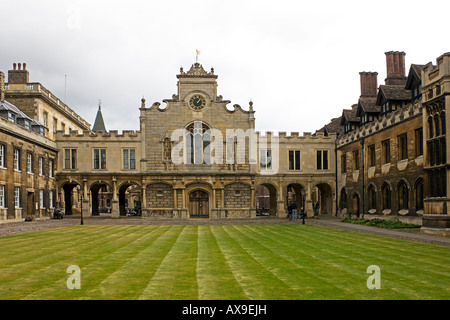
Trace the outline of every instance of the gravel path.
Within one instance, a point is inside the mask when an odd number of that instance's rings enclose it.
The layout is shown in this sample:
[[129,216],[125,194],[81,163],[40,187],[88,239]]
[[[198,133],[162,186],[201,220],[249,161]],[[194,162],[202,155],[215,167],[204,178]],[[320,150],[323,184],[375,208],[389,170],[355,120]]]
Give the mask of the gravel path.
[[[198,219],[181,220],[159,219],[154,219],[134,217],[124,217],[117,219],[113,219],[108,216],[90,217],[84,218],[84,224],[89,225],[109,225],[113,224],[118,225],[158,225],[171,224],[196,225],[207,224],[212,225],[235,224],[301,224],[301,220],[296,221],[292,221],[270,217],[258,217],[254,219],[238,219],[220,220]],[[359,225],[341,222],[340,218],[322,215],[319,219],[315,219],[309,218],[305,220],[305,224],[318,225],[346,230],[367,233],[377,235],[441,245],[446,246],[450,246],[450,238],[442,236],[426,234],[419,229],[386,229],[375,227]],[[3,236],[35,231],[80,224],[80,219],[77,217],[67,217],[61,220],[47,219],[28,222],[13,222],[0,224],[0,237]]]

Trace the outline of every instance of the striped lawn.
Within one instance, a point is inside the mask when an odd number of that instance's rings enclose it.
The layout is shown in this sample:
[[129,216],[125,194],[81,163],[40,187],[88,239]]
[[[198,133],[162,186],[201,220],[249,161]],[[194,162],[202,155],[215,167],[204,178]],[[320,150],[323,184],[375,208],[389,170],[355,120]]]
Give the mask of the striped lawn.
[[[0,238],[0,299],[180,299],[223,300],[260,299],[271,300],[308,299],[450,299],[450,247],[439,246],[310,225],[201,225],[115,226],[85,225],[60,228]],[[66,271],[71,264],[81,267],[81,289],[68,290],[66,283],[70,275]],[[368,289],[366,283],[371,273],[366,273],[369,265],[377,265],[380,269],[381,289]]]

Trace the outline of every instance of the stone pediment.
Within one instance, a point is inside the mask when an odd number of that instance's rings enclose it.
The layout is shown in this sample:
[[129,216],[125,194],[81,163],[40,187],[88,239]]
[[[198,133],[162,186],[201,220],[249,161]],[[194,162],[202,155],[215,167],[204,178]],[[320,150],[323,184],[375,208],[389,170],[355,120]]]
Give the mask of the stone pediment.
[[213,69],[212,67],[210,72],[208,72],[204,69],[202,65],[197,62],[191,66],[190,70],[186,72],[184,72],[183,68],[180,68],[180,74],[176,76],[178,77],[176,78],[198,77],[217,78],[217,75],[214,75],[214,67]]

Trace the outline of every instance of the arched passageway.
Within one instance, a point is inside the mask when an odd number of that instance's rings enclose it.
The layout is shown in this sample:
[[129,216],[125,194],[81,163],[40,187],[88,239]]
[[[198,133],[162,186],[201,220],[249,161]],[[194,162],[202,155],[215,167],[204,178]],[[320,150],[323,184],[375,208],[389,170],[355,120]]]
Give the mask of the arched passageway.
[[264,183],[259,185],[256,189],[255,195],[256,199],[256,205],[257,215],[264,215],[277,216],[277,190],[275,186],[269,183]]

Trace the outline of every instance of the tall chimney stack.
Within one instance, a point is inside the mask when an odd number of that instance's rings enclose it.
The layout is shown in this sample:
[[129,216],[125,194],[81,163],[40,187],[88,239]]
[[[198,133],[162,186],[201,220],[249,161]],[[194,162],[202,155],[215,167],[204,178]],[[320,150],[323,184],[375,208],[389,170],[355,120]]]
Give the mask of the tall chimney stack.
[[377,95],[377,88],[378,86],[377,81],[377,77],[378,73],[376,72],[360,72],[360,77],[361,93],[361,97],[376,97]]
[[5,76],[3,72],[0,72],[0,102],[3,102],[5,99]]
[[18,67],[16,70],[16,63],[14,63],[13,66],[13,70],[9,70],[8,73],[8,83],[11,84],[28,84],[29,80],[29,72],[26,68],[26,63],[22,63],[24,67],[22,71],[22,64],[18,62]]
[[405,52],[391,51],[385,53],[386,57],[387,77],[385,81],[386,85],[405,85],[407,79],[405,73],[406,73],[405,68]]

